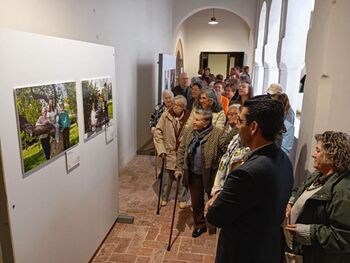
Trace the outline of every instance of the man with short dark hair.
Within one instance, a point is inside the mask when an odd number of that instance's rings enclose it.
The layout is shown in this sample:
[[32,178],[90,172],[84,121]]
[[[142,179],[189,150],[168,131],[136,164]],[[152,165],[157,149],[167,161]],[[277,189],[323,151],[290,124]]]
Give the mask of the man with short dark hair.
[[238,119],[239,134],[243,145],[250,148],[251,152],[245,156],[243,164],[228,175],[222,191],[216,194],[207,205],[207,221],[211,224],[221,228],[217,249],[216,262],[248,262],[271,263],[281,262],[281,225],[284,218],[285,209],[293,184],[293,175],[292,166],[286,154],[273,142],[277,133],[282,129],[283,121],[283,108],[281,103],[272,100],[267,96],[260,96],[246,101]]

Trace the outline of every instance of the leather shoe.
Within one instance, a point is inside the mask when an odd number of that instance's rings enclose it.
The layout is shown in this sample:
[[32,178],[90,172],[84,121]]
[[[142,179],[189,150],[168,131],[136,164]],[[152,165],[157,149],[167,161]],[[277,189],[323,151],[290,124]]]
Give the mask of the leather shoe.
[[208,229],[204,226],[205,227],[197,228],[192,232],[192,237],[195,238],[199,237],[201,234],[206,232],[207,230]]

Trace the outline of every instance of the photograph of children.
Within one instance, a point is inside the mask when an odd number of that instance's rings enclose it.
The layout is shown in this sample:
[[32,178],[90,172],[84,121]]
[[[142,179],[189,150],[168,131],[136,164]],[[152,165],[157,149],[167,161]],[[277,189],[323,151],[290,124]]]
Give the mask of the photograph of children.
[[15,90],[15,98],[17,111],[18,129],[21,145],[21,154],[23,170],[24,174],[40,166],[49,160],[75,145],[79,143],[79,137],[77,119],[76,82],[66,82],[46,85],[17,88]]
[[83,80],[82,83],[83,100],[84,118],[84,139],[87,140],[93,136],[98,134],[105,130],[106,126],[108,127],[112,125],[113,121],[113,113],[112,90],[112,83],[110,78],[99,78],[97,79]]

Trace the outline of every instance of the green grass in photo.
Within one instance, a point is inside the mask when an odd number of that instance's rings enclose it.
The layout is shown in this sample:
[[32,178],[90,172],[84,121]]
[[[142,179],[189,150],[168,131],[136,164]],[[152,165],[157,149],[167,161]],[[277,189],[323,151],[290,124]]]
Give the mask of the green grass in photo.
[[112,101],[109,101],[108,104],[108,117],[109,119],[113,119],[113,105]]
[[69,143],[70,147],[75,145],[79,143],[79,132],[77,123],[75,123],[71,125],[70,132],[69,141],[70,141]]
[[[25,148],[22,152],[24,165],[24,171],[25,173],[29,171],[46,162],[47,160],[46,161],[45,155],[39,140],[39,141],[33,144],[26,149]],[[70,134],[70,147],[71,147],[79,143],[79,134],[77,122],[71,125]]]
[[40,143],[40,139],[39,142],[35,143],[26,149],[22,151],[23,158],[24,162],[24,172],[27,172],[47,161],[46,160],[45,155]]

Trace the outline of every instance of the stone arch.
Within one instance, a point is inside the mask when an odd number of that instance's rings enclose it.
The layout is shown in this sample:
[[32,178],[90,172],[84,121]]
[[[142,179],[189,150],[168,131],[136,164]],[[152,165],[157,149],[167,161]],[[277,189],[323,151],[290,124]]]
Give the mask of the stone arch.
[[196,13],[197,13],[200,11],[208,9],[220,9],[228,11],[236,15],[242,19],[246,24],[249,29],[251,30],[251,26],[248,23],[246,19],[232,9],[226,7],[218,6],[202,6],[204,7],[197,8],[188,13],[184,16],[182,18],[179,22],[175,27],[174,32],[176,33],[182,24],[190,17]]
[[[311,23],[312,13],[314,8],[315,0],[296,0],[292,1],[288,1],[286,10],[287,10],[284,34],[281,47],[280,70],[280,82],[284,88],[285,91],[288,95],[292,106],[294,110],[301,112],[302,106],[303,94],[299,92],[299,85],[303,72],[305,72],[305,57],[307,38]],[[298,130],[299,120],[296,120],[296,133]]]
[[264,1],[261,8],[259,19],[257,41],[254,58],[254,77],[253,81],[254,91],[255,94],[261,94],[263,91],[264,72],[263,61],[263,50],[265,38],[266,18],[267,9],[266,6],[266,2]]
[[264,48],[264,77],[263,92],[265,93],[268,87],[272,83],[278,83],[279,79],[279,71],[277,61],[277,52],[279,43],[280,33],[281,18],[282,4],[282,0],[272,0],[270,9],[269,13],[267,37],[267,42]]

